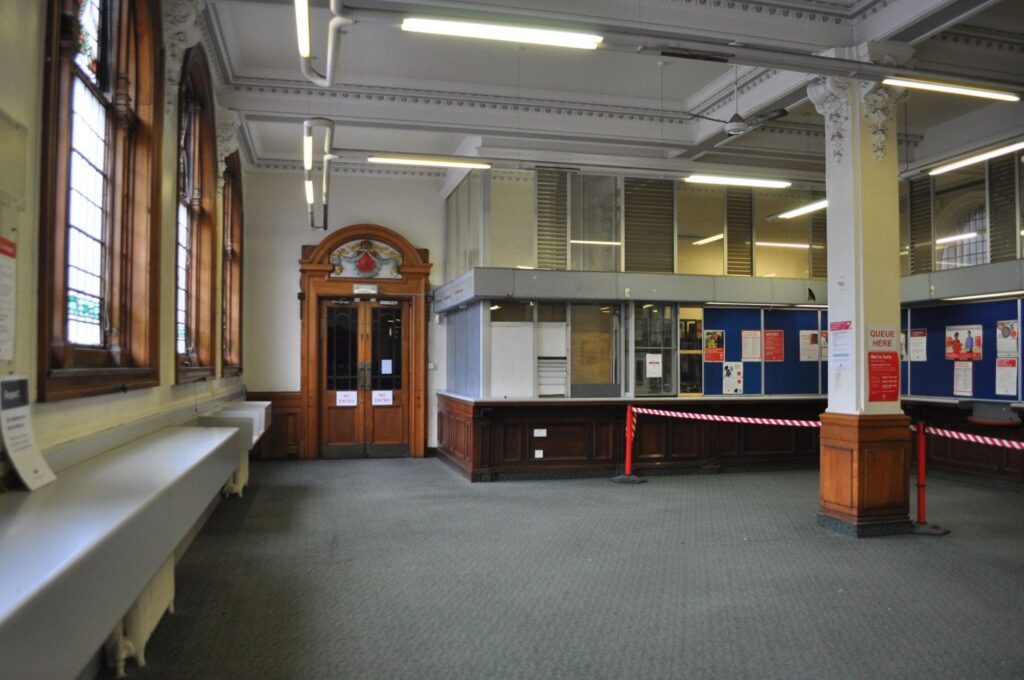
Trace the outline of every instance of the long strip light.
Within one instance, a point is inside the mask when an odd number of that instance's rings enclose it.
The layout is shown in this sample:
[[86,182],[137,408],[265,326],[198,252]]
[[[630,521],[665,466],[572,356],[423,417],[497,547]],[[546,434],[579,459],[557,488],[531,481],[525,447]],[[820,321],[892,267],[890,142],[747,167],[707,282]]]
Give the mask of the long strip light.
[[491,169],[491,164],[485,161],[453,157],[405,155],[390,155],[376,154],[368,157],[366,162],[377,164],[384,164],[408,166],[475,169]]
[[938,245],[952,243],[972,239],[978,236],[977,232],[969,232],[967,233],[941,238],[935,239],[935,244]]
[[956,85],[945,83],[896,77],[883,78],[882,83],[886,85],[916,89],[981,98],[990,99],[1007,102],[1019,102],[1021,97],[1011,92]]
[[520,26],[410,17],[405,18],[401,26],[403,31],[480,39],[580,49],[596,49],[603,41],[602,36],[594,34]]
[[328,25],[328,33],[326,66],[326,74],[322,74],[314,68],[312,64],[310,30],[309,0],[294,0],[296,25],[297,43],[302,73],[313,83],[321,87],[329,87],[333,85],[340,48],[340,39],[343,27],[354,22],[343,6],[341,0],[330,0],[330,9],[333,15]]
[[1024,295],[1024,290],[1016,290],[1014,291],[1010,291],[998,293],[992,293],[971,295],[951,297],[941,298],[944,301],[959,301],[985,299],[994,298]]
[[[331,161],[338,157],[333,151],[333,144],[334,122],[330,119],[319,117],[305,119],[303,126],[303,154],[305,194],[308,210],[310,228],[317,230],[327,231],[328,219],[330,170]],[[316,200],[313,173],[314,129],[319,127],[326,130],[323,148],[323,159],[321,171],[321,182],[322,226],[317,226],[314,214]]]
[[800,216],[818,211],[827,208],[828,204],[828,200],[824,199],[778,214],[776,219],[791,219]]
[[1024,149],[1024,141],[1022,141],[982,153],[945,165],[932,169],[928,174],[933,176],[943,174],[961,168]]
[[685,178],[684,181],[688,183],[706,184],[768,188],[787,188],[791,186],[791,182],[788,181],[753,178],[731,177],[706,175],[695,174]]
[[697,241],[692,242],[692,246],[700,246],[704,245],[720,240],[724,238],[724,233],[720,233],[709,237],[701,239]]
[[799,249],[809,249],[809,244],[805,243],[783,242],[755,241],[755,245],[761,247],[773,247]]
[[580,245],[588,245],[611,246],[620,246],[622,242],[618,241],[585,240],[579,240],[571,239],[569,244]]

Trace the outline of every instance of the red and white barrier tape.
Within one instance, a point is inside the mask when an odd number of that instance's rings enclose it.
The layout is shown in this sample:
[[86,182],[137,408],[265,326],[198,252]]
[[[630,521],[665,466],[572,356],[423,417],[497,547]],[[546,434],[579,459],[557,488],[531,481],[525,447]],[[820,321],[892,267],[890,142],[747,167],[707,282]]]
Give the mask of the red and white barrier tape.
[[720,415],[703,413],[682,412],[633,406],[633,413],[715,422],[725,422],[758,425],[807,427],[821,428],[821,421],[772,418],[764,418]]
[[1002,439],[981,435],[966,433],[940,428],[930,426],[926,426],[924,431],[928,434],[974,443],[1013,449],[1018,450],[1024,450],[1024,441]]

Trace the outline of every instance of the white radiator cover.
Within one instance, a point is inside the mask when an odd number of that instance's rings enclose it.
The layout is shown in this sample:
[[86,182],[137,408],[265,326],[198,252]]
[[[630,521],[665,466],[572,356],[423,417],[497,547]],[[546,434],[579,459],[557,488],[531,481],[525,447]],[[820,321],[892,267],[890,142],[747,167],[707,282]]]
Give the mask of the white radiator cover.
[[174,556],[172,555],[163,564],[115,629],[107,643],[107,663],[116,667],[118,678],[125,677],[125,663],[128,658],[134,657],[140,667],[146,665],[145,648],[149,639],[165,612],[173,614],[175,589],[174,580]]

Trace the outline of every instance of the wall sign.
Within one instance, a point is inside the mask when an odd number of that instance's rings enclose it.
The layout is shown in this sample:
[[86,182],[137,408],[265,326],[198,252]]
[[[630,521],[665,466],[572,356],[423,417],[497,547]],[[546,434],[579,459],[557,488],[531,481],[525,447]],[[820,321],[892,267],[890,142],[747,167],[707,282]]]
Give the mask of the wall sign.
[[831,366],[837,370],[848,370],[852,368],[852,352],[851,341],[852,321],[835,321],[830,323],[829,335],[830,353],[829,357]]
[[899,360],[899,354],[895,351],[868,351],[868,379],[869,387],[868,402],[887,402],[898,401],[900,381]]
[[725,351],[725,334],[723,330],[704,330],[704,362],[720,362],[724,361]]
[[7,454],[21,479],[31,491],[51,482],[55,479],[55,475],[43,456],[35,441],[31,418],[29,399],[28,379],[23,376],[10,376],[0,380],[0,431]]
[[742,362],[723,362],[723,394],[743,394],[743,366]]
[[373,406],[389,406],[393,405],[393,391],[389,390],[373,390],[371,397],[372,397],[371,402]]
[[764,332],[764,361],[769,362],[781,362],[785,360],[784,343],[784,330],[765,330]]
[[970,361],[954,361],[953,390],[954,396],[962,396],[969,397],[973,396],[973,363]]
[[995,392],[997,395],[1010,396],[1016,396],[1017,392],[1017,381],[1018,359],[1014,357],[997,358],[996,367]]
[[659,353],[645,353],[645,378],[649,379],[662,378],[663,374],[663,368],[662,355]]
[[1018,322],[1015,320],[1007,320],[1005,321],[998,321],[996,325],[996,345],[997,357],[1015,357],[1018,353]]
[[945,359],[958,361],[971,360],[982,360],[982,325],[963,325],[961,326],[946,326]]
[[909,345],[908,349],[909,361],[914,362],[920,362],[927,361],[927,329],[910,329]]
[[819,333],[815,330],[801,330],[799,333],[799,347],[800,353],[799,360],[802,362],[813,362],[819,360]]
[[358,395],[357,391],[336,391],[336,406],[341,407],[356,407],[358,403]]

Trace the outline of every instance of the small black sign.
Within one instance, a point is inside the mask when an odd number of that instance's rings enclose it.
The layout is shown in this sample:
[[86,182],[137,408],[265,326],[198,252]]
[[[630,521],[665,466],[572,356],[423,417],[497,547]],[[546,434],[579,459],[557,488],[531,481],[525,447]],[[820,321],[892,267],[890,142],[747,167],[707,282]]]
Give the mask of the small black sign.
[[19,380],[5,381],[0,389],[0,409],[5,410],[26,406],[29,404],[28,379],[21,379]]

